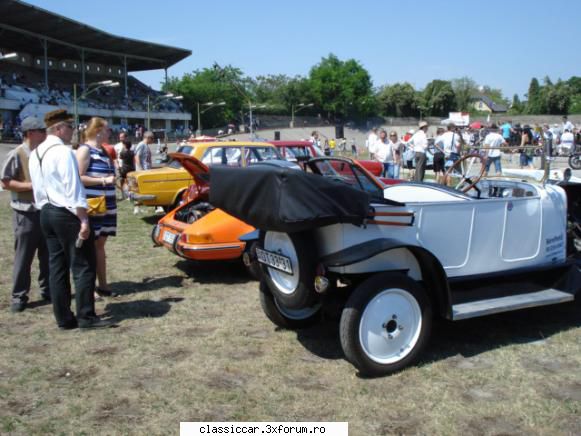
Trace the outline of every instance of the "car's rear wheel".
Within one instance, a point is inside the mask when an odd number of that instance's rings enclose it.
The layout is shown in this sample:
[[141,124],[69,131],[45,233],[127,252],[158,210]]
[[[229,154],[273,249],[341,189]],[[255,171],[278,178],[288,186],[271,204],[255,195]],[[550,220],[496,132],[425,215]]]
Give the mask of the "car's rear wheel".
[[259,289],[259,296],[262,309],[269,320],[279,327],[287,329],[294,329],[305,328],[315,324],[319,321],[321,314],[321,305],[317,303],[314,306],[301,309],[288,309],[276,300],[265,281],[261,281]]
[[391,273],[382,273],[369,278],[353,291],[343,311],[340,323],[340,336],[341,344],[347,358],[364,376],[380,376],[398,371],[416,360],[428,339],[432,322],[432,310],[430,300],[421,286],[416,282],[403,274]]
[[292,274],[280,270],[270,266],[264,266],[264,277],[275,298],[284,306],[291,309],[300,309],[313,306],[317,300],[317,295],[314,289],[314,282],[317,258],[316,249],[312,239],[312,234],[308,232],[294,233],[287,233],[267,231],[264,235],[262,245],[266,251],[284,256],[289,259],[292,269]]

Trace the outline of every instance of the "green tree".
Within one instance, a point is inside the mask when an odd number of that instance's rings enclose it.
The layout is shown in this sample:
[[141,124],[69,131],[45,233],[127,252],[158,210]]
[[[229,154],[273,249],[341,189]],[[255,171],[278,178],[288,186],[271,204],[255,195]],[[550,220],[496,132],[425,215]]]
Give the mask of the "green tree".
[[554,115],[557,114],[561,115],[568,114],[569,108],[571,104],[571,91],[567,83],[559,80],[554,84],[547,84],[541,88],[541,97],[545,113]]
[[466,112],[471,109],[474,97],[479,94],[478,86],[474,80],[468,77],[463,77],[458,79],[453,79],[451,82],[452,88],[454,92],[456,103],[456,109],[460,111]]
[[332,54],[322,59],[320,63],[311,68],[309,76],[309,85],[314,103],[328,114],[329,118],[334,119],[350,117],[358,118],[369,115],[373,110],[375,103],[370,75],[358,62],[352,59],[343,62],[336,56]]
[[433,80],[426,86],[421,95],[421,104],[419,107],[423,114],[427,116],[438,116],[445,117],[456,108],[456,104],[455,95],[450,81],[440,80]]
[[541,93],[541,88],[539,83],[537,79],[533,77],[530,83],[527,96],[526,111],[527,114],[541,114],[545,113],[545,107],[544,109]]
[[512,101],[512,104],[510,105],[509,112],[512,114],[520,114],[524,111],[524,107],[518,95],[519,94],[514,94]]
[[581,95],[581,77],[576,76],[572,76],[567,82],[572,94],[575,95]]
[[406,83],[397,83],[390,85],[383,86],[379,91],[377,95],[378,109],[380,114],[385,116],[402,117],[418,116],[418,96],[413,86],[409,83],[405,82]]
[[[161,89],[184,97],[183,102],[184,108],[191,113],[194,124],[197,128],[197,104],[225,101],[227,105],[205,112],[202,116],[202,126],[206,128],[210,127],[221,126],[237,118],[245,102],[244,94],[248,92],[248,79],[244,77],[240,69],[230,66],[222,68],[212,67],[184,74],[181,78],[171,77]],[[237,87],[241,92],[232,91],[233,86]]]

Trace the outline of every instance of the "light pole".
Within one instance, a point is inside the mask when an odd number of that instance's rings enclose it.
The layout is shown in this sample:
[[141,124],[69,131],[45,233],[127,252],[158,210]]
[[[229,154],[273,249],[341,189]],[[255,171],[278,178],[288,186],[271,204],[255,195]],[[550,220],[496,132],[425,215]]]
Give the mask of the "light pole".
[[155,97],[152,102],[149,93],[147,96],[147,130],[150,131],[151,129],[151,120],[150,118],[151,110],[155,108],[162,100],[166,99],[170,99],[179,100],[183,99],[182,95],[176,96],[172,93],[168,93],[157,97]]
[[75,126],[78,127],[78,101],[85,98],[92,93],[102,88],[108,87],[108,88],[120,86],[120,82],[115,82],[111,80],[104,81],[91,83],[87,85],[85,90],[77,97],[77,85],[75,82],[73,85],[73,100],[74,118]]
[[[222,106],[226,106],[226,101],[222,101],[218,103],[209,102],[200,104],[198,101],[197,106],[197,120],[198,124],[197,125],[196,136],[200,136],[202,132],[201,121],[201,114],[202,114],[215,107]],[[200,110],[200,106],[208,106],[207,108],[201,111]]]
[[314,103],[304,104],[306,103],[301,103],[296,106],[298,109],[295,110],[295,106],[293,103],[291,106],[291,117],[290,128],[294,128],[295,117],[295,113],[296,113],[303,109],[314,106]]
[[249,115],[250,133],[250,137],[252,140],[253,136],[253,114],[252,110],[255,109],[268,107],[264,104],[260,105],[253,105],[251,101],[249,99],[248,103],[249,107]]

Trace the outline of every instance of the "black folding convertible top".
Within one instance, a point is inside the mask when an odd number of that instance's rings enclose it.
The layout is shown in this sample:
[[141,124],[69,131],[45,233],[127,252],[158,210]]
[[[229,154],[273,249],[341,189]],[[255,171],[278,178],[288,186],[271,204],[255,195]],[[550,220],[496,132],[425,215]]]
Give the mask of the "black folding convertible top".
[[216,166],[211,168],[210,173],[211,186],[210,193],[210,203],[258,229],[289,233],[311,229],[336,223],[349,223],[361,225],[368,214],[370,199],[369,194],[340,182],[299,170],[263,165],[257,165],[250,168],[233,168]]

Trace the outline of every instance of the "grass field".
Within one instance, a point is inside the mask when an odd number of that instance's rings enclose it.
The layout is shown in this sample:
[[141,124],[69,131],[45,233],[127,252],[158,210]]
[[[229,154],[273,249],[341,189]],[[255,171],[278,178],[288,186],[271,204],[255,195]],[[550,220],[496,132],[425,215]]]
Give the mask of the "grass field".
[[[36,305],[17,315],[9,312],[13,240],[8,195],[0,192],[0,385],[0,434],[177,434],[180,421],[349,421],[350,435],[427,434],[498,434],[581,435],[581,303],[567,304],[453,323],[437,322],[430,344],[419,364],[392,376],[378,379],[363,379],[344,359],[339,343],[336,320],[298,332],[277,330],[260,311],[257,286],[238,263],[194,264],[180,259],[163,248],[153,248],[149,236],[154,217],[133,216],[129,202],[120,203],[119,236],[108,241],[110,281],[122,297],[97,303],[98,312],[117,319],[119,328],[87,332],[57,330],[50,306]],[[37,288],[33,288],[32,301],[38,301]]]

